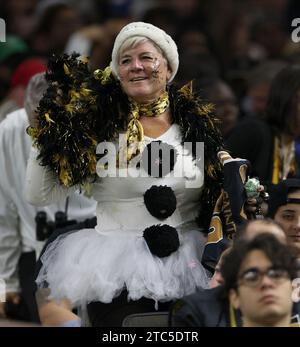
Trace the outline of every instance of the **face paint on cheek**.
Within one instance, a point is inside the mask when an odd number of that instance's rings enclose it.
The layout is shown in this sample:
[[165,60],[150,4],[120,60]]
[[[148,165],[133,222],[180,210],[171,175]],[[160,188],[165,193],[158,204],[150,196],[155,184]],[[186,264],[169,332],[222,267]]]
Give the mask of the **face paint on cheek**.
[[126,75],[128,75],[129,69],[130,68],[122,68],[122,71],[119,71],[118,78],[120,81],[124,81],[126,79]]
[[152,77],[156,79],[159,78],[160,71],[159,73],[160,61],[159,63],[158,58],[155,58],[153,63],[151,67],[152,71]]

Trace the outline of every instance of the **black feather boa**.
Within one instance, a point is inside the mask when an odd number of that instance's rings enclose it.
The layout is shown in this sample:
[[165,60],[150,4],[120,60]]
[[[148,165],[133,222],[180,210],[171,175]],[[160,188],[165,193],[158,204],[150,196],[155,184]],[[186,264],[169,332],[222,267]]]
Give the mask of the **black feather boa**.
[[[70,56],[66,55],[51,58],[48,65],[48,71],[46,76],[49,86],[38,107],[39,121],[39,126],[33,133],[33,139],[40,152],[39,158],[41,165],[49,167],[58,177],[61,183],[66,186],[81,185],[96,179],[96,147],[99,142],[115,140],[120,132],[126,130],[129,111],[129,105],[128,98],[123,92],[119,83],[110,73],[110,69],[96,70],[93,74],[89,71],[87,61],[79,60],[78,55],[74,54]],[[217,157],[217,152],[223,149],[222,138],[216,125],[216,121],[212,114],[212,105],[202,103],[201,98],[192,92],[192,83],[189,84],[180,89],[173,85],[168,88],[171,110],[174,122],[180,126],[182,137],[182,142],[204,142],[205,156],[205,184],[201,197],[201,202],[199,206],[199,223],[207,231],[215,203],[220,193],[223,178],[222,167]]]

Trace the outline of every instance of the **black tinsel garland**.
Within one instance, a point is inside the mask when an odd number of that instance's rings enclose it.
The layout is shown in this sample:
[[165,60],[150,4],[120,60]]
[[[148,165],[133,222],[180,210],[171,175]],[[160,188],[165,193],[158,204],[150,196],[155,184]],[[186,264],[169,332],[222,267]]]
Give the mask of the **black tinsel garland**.
[[40,152],[39,158],[41,165],[47,166],[58,175],[60,181],[64,186],[82,185],[95,178],[96,170],[96,147],[98,143],[108,139],[114,139],[120,131],[125,129],[127,124],[125,115],[129,111],[127,98],[116,81],[108,75],[107,79],[104,84],[105,71],[97,71],[93,74],[88,70],[87,62],[79,60],[78,55],[74,54],[70,56],[53,57],[49,60],[48,69],[46,76],[49,86],[38,107],[39,123],[37,134],[34,140]]
[[[213,115],[213,105],[203,103],[199,96],[193,93],[192,88],[192,81],[182,88],[178,90],[175,86],[171,86],[169,91],[171,111],[175,123],[180,124],[182,135],[182,143],[186,142],[190,142],[194,144],[198,142],[204,142],[204,169],[205,173],[204,180],[204,188],[201,195],[201,203],[199,207],[199,214],[197,220],[198,224],[204,229],[204,232],[208,232],[210,222],[215,204],[220,194],[223,181],[223,168],[216,154],[224,148],[223,143],[222,136],[216,125],[218,121]],[[194,148],[193,149],[193,156],[195,157]]]

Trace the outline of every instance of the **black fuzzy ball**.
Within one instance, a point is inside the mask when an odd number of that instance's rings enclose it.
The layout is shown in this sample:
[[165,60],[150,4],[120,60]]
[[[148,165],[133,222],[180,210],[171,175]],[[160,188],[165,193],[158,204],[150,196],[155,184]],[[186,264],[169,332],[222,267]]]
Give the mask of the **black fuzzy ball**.
[[170,187],[166,186],[153,186],[145,192],[144,197],[144,202],[147,208],[151,215],[157,218],[162,220],[167,218],[173,214],[176,208],[177,202],[176,197],[173,191]]
[[160,178],[165,176],[171,172],[174,168],[174,166],[177,160],[177,151],[173,146],[168,144],[161,141],[153,141],[147,145],[142,154],[140,164],[148,174],[148,175],[156,178]]
[[169,255],[174,252],[178,249],[180,244],[177,230],[169,225],[154,225],[145,229],[143,233],[143,237],[144,237],[151,253],[161,258]]

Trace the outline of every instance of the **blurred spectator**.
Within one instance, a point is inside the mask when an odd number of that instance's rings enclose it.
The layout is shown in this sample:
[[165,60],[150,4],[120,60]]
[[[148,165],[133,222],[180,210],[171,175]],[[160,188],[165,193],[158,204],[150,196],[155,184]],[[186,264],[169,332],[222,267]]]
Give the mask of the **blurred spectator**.
[[16,68],[22,61],[28,57],[29,53],[29,48],[25,42],[21,39],[15,36],[11,35],[7,35],[6,42],[0,42],[0,104],[8,92],[9,87],[12,74]]
[[[236,12],[233,16],[231,21],[226,29],[225,36],[229,37],[229,45],[227,48],[226,53],[229,54],[228,59],[228,66],[234,66],[244,68],[247,66],[245,65],[252,66],[266,57],[266,53],[262,45],[261,45],[254,40],[252,36],[252,25],[251,18],[249,14],[244,12],[240,13]],[[226,45],[226,42],[223,43]]]
[[196,54],[192,52],[183,52],[181,55],[181,59],[179,69],[175,81],[181,86],[185,84],[194,79],[195,81],[195,86],[197,89],[197,80],[207,80],[217,78],[220,76],[220,68],[218,62],[215,57],[210,54]]
[[249,221],[246,225],[239,229],[234,240],[235,241],[242,239],[248,241],[252,240],[254,238],[258,235],[263,233],[267,233],[271,234],[276,237],[279,241],[283,243],[287,243],[287,237],[282,226],[271,218],[261,219],[253,220]]
[[150,0],[144,1],[136,0],[132,0],[131,11],[133,18],[136,20],[143,17],[144,13],[150,9],[157,6],[160,6],[162,2],[161,0]]
[[44,61],[38,58],[32,58],[26,60],[19,65],[14,72],[11,78],[9,91],[7,96],[3,101],[0,107],[0,122],[5,118],[7,114],[19,108],[23,107],[25,91],[31,77],[36,74],[42,72],[46,71],[46,66]]
[[231,20],[224,29],[222,41],[220,45],[222,49],[218,51],[222,58],[224,71],[224,77],[233,88],[238,100],[244,95],[246,87],[246,75],[249,70],[250,69],[265,59],[266,53],[262,45],[253,40],[251,33],[251,27],[252,23],[248,13],[241,12],[237,12],[232,14]]
[[119,18],[126,19],[127,22],[130,22],[132,18],[132,0],[100,0],[102,1],[97,1],[96,0],[95,5],[97,8],[98,15],[98,19],[97,21],[102,24],[106,22],[107,20]]
[[9,0],[11,1],[6,1],[1,4],[2,10],[5,11],[5,17],[7,27],[6,28],[9,33],[17,36],[25,40],[28,40],[32,34],[34,28],[35,20],[35,10],[39,0]]
[[300,177],[300,157],[298,141],[300,134],[299,101],[300,83],[300,65],[291,65],[281,70],[276,76],[272,82],[264,120],[256,119],[246,119],[240,122],[231,134],[227,141],[226,146],[233,156],[247,159],[252,163],[253,174],[258,176],[265,185],[271,183],[276,184],[281,180],[291,177]]
[[282,57],[286,46],[289,40],[289,34],[285,30],[282,21],[276,17],[270,16],[265,16],[253,26],[253,34],[254,40],[264,48],[266,52],[266,56],[270,59],[277,59]]
[[238,121],[239,110],[236,98],[230,86],[224,81],[220,79],[210,79],[206,80],[199,80],[197,84],[197,88],[202,91],[202,96],[209,102],[213,103],[215,107],[214,111],[214,115],[220,120],[220,129],[224,138],[227,138],[230,134],[232,130],[236,125]]
[[208,19],[205,14],[205,7],[204,9],[205,2],[196,0],[187,0],[183,1],[179,0],[165,0],[162,2],[170,8],[170,9],[174,11],[175,15],[175,20],[179,29],[186,27],[192,24],[198,27],[199,30],[204,30],[208,21]]
[[182,31],[178,33],[177,40],[178,48],[180,52],[185,53],[187,52],[195,54],[213,54],[212,46],[208,39],[207,35],[202,31],[193,26],[185,27]]
[[201,54],[206,54],[210,53],[210,49],[209,49],[206,37],[201,31],[197,30],[189,29],[191,30],[185,30],[182,34],[178,41],[178,44],[179,48],[182,52],[186,52],[188,50],[191,52],[193,52]]
[[[85,25],[89,25],[93,23],[97,23],[99,18],[100,13],[98,13],[97,4],[100,1],[90,0],[81,1],[75,0],[66,0],[66,3],[71,6],[75,8],[80,14],[82,21]],[[48,0],[43,0],[43,2],[47,1]],[[53,0],[49,1],[53,2]]]
[[109,38],[114,38],[111,40],[114,40],[120,30],[127,24],[128,24],[128,19],[126,18],[108,18],[103,25],[106,32],[106,36],[107,34]]
[[[38,321],[37,309],[34,297],[34,278],[35,262],[45,242],[40,237],[48,238],[44,232],[49,228],[43,227],[42,233],[37,234],[36,217],[37,213],[42,211],[46,212],[49,222],[54,220],[54,214],[58,211],[65,211],[67,201],[68,218],[79,220],[94,216],[95,201],[77,193],[73,193],[66,199],[45,208],[34,207],[28,203],[23,194],[26,167],[31,146],[31,139],[26,133],[26,129],[29,125],[28,117],[32,117],[47,86],[44,74],[38,74],[31,79],[26,90],[25,107],[9,114],[0,125],[0,278],[6,281],[6,303],[0,303],[0,317],[7,316],[21,320]],[[71,226],[75,231],[75,224]]]
[[224,31],[227,27],[232,18],[232,14],[236,11],[237,5],[234,0],[227,0],[226,2],[221,0],[215,0],[207,3],[207,7],[206,14],[209,20],[206,26],[207,31],[212,38],[216,45],[220,50],[219,54],[221,51],[221,46],[223,46],[223,40],[225,39],[224,35]]
[[145,22],[150,23],[158,27],[159,27],[165,31],[171,36],[175,36],[176,32],[178,29],[178,23],[176,22],[176,18],[175,11],[169,6],[164,5],[162,6],[158,6],[152,7],[146,11],[143,15],[141,19],[141,21]]
[[34,33],[30,43],[33,50],[38,54],[47,57],[51,54],[62,54],[71,35],[81,27],[82,21],[79,13],[75,8],[68,5],[63,1],[54,1],[52,5],[51,1],[47,6],[37,9],[37,21]]
[[86,26],[77,31],[73,33],[68,41],[65,49],[65,53],[70,54],[74,52],[78,53],[82,56],[87,57],[91,57],[90,63],[95,60],[98,62],[92,62],[93,68],[103,68],[109,64],[108,57],[109,54],[108,49],[110,49],[110,38],[107,34],[103,26],[97,25],[93,25],[89,26]]
[[92,25],[83,27],[79,30],[72,34],[68,41],[65,49],[65,53],[71,54],[72,52],[76,52],[83,56],[87,56],[90,57],[89,62],[90,68],[93,70],[100,68],[103,69],[110,64],[111,56],[112,44],[117,34],[123,26],[127,24],[126,20],[119,18],[115,19],[110,19],[105,23],[101,25]]
[[224,258],[228,252],[230,252],[231,247],[228,247],[228,248],[224,250],[220,257],[219,261],[215,268],[215,271],[210,281],[209,286],[211,288],[215,288],[223,284],[223,280],[220,269],[221,269],[221,265]]
[[243,101],[243,115],[246,116],[263,117],[266,110],[267,102],[269,95],[271,84],[275,76],[288,64],[283,61],[277,60],[269,60],[263,62],[255,67],[249,72],[247,80],[247,89],[245,97]]

